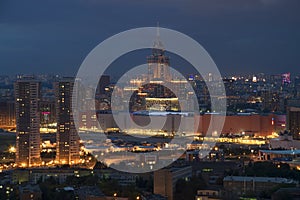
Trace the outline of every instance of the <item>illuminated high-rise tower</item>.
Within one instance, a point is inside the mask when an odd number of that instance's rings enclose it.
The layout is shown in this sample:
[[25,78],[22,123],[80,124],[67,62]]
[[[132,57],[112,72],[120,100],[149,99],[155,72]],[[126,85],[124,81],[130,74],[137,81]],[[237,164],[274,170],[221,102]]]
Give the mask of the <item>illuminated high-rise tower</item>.
[[56,157],[56,161],[60,164],[77,164],[79,161],[79,137],[75,127],[72,109],[72,94],[74,83],[74,78],[64,78],[56,83],[55,92],[56,99],[57,129],[57,134],[56,141],[57,139]]
[[15,86],[15,92],[16,114],[16,129],[17,133],[16,142],[16,164],[21,167],[29,167],[36,166],[40,165],[41,160],[40,155],[40,133],[39,129],[40,123],[39,108],[38,108],[40,97],[40,83],[32,77],[24,77],[16,81]]
[[[148,69],[148,81],[151,83],[143,87],[147,93],[147,97],[145,98],[146,106],[145,104],[147,110],[163,111],[167,110],[168,111],[177,111],[181,109],[179,105],[178,98],[174,92],[178,92],[174,90],[177,89],[178,81],[174,81],[171,74],[170,65],[170,58],[165,55],[165,49],[160,38],[159,27],[157,27],[157,35],[152,50],[152,55],[147,57]],[[168,84],[172,84],[173,88],[164,87]]]
[[150,81],[167,81],[167,82],[171,80],[170,67],[170,61],[169,57],[165,55],[165,50],[163,45],[160,39],[159,28],[158,26],[157,31],[157,36],[153,46],[152,53],[152,55],[147,58],[148,68],[148,77]]

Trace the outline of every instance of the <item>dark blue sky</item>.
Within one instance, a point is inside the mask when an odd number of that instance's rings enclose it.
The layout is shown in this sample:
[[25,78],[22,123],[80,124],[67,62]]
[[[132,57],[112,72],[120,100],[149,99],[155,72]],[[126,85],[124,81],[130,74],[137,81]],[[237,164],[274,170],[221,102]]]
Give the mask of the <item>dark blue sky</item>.
[[74,75],[85,57],[95,46],[108,37],[119,32],[132,28],[150,26],[156,26],[157,20],[164,27],[180,31],[196,39],[211,54],[222,74],[243,73],[256,73],[261,72],[274,74],[289,71],[295,74],[300,74],[300,53],[299,49],[300,39],[300,0],[294,0],[150,0],[24,0],[0,0],[0,58],[1,74],[36,73],[48,73],[70,75]]

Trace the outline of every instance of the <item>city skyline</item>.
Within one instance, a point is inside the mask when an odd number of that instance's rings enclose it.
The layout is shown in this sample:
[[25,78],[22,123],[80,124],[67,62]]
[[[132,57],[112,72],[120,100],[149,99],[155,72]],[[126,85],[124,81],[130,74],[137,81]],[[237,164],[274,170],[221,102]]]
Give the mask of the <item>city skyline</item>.
[[164,0],[108,0],[33,0],[21,1],[1,0],[0,8],[0,125],[0,199],[44,200],[93,200],[192,200],[213,199],[217,200],[248,199],[300,199],[300,66],[298,48],[300,41],[300,0]]

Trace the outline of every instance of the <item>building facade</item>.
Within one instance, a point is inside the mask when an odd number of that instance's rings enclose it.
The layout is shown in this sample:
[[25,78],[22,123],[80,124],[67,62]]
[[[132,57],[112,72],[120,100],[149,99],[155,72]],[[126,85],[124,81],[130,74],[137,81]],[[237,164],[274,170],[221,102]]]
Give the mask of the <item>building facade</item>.
[[79,137],[75,127],[72,109],[72,95],[74,83],[74,78],[64,78],[56,83],[55,86],[56,105],[57,131],[56,142],[57,140],[56,157],[56,162],[59,164],[77,164],[79,161]]
[[178,180],[181,179],[186,179],[191,177],[192,175],[192,167],[190,166],[186,166],[184,167],[175,167],[164,169],[159,170],[154,172],[154,194],[158,194],[168,198],[168,200],[173,200],[174,198],[175,187]]
[[287,130],[289,130],[292,134],[294,140],[299,140],[300,138],[300,107],[290,107],[288,108],[287,117]]
[[[235,134],[255,136],[266,136],[271,135],[275,132],[278,133],[285,130],[286,126],[286,115],[269,114],[263,115],[257,114],[243,113],[241,114],[230,115],[226,116],[223,128],[221,134],[228,135]],[[196,119],[196,121],[199,121],[197,132],[204,135],[206,134],[212,118],[212,115],[215,119],[219,119],[225,116],[219,115],[213,115],[208,113],[203,115],[197,116],[200,119]]]
[[259,194],[266,191],[274,189],[274,187],[285,184],[291,184],[291,185],[296,183],[294,180],[290,180],[285,178],[275,177],[253,177],[233,176],[226,176],[223,180],[223,182],[224,190],[232,195],[235,194],[239,196],[241,195],[254,194]]
[[39,107],[40,93],[40,82],[39,82],[33,78],[28,77],[19,79],[15,84],[15,95],[16,117],[16,129],[17,133],[16,142],[16,165],[23,167],[30,167],[40,165],[41,161],[40,154],[40,133],[39,129],[40,123]]
[[15,102],[13,101],[4,101],[0,102],[0,128],[7,129],[12,129],[16,128],[16,119],[15,106]]

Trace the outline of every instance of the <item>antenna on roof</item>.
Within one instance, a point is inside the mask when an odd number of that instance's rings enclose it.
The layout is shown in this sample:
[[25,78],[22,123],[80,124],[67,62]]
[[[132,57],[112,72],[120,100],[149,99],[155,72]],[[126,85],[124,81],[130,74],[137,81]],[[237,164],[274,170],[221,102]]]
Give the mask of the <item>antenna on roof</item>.
[[154,43],[154,48],[163,50],[164,48],[162,43],[160,39],[160,31],[159,22],[157,22],[156,35],[156,39]]

